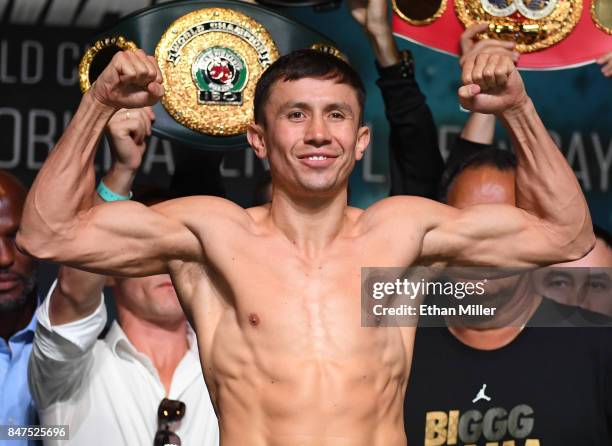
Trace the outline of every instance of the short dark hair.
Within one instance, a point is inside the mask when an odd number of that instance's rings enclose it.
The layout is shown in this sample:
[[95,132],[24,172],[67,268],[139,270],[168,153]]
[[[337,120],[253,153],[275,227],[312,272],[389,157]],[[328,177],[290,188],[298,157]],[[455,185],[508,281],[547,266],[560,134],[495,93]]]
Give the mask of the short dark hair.
[[281,57],[265,70],[256,85],[254,99],[254,118],[256,123],[265,123],[264,107],[269,97],[271,88],[276,81],[294,81],[305,78],[325,79],[336,80],[337,83],[346,84],[352,87],[355,91],[360,108],[360,123],[363,117],[365,98],[365,88],[359,74],[347,62],[334,55],[313,49],[302,49],[290,53]]
[[446,203],[448,199],[448,193],[458,175],[466,169],[469,168],[485,166],[493,167],[501,171],[516,170],[517,162],[515,154],[509,151],[491,148],[487,148],[470,154],[463,158],[455,161],[451,164],[447,165],[441,177],[439,188],[439,197],[440,201]]

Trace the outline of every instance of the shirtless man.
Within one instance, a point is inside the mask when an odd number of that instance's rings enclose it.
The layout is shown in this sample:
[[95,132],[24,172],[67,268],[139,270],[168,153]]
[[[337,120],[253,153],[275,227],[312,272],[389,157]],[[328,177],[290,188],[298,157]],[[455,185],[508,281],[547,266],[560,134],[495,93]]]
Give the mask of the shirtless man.
[[119,108],[152,105],[163,95],[162,76],[153,58],[140,51],[118,53],[84,97],[73,119],[43,167],[30,192],[18,241],[20,247],[34,256],[109,275],[149,275],[170,272],[183,306],[196,331],[205,378],[219,415],[222,445],[245,445],[405,445],[403,399],[410,368],[415,328],[365,328],[360,326],[360,267],[365,266],[404,266],[416,263],[512,265],[529,266],[580,258],[592,248],[594,240],[588,208],[574,175],[538,117],[510,57],[482,53],[464,60],[460,100],[465,109],[496,114],[513,134],[519,158],[517,195],[523,209],[501,205],[483,205],[460,210],[417,197],[395,197],[383,200],[365,211],[346,206],[348,177],[369,143],[369,129],[362,124],[364,91],[358,75],[339,58],[307,49],[281,58],[260,78],[255,98],[255,123],[248,128],[248,139],[258,157],[270,160],[273,188],[272,204],[245,210],[225,200],[212,197],[185,197],[148,208],[129,201],[90,206],[94,185],[93,159],[98,140],[107,121]]

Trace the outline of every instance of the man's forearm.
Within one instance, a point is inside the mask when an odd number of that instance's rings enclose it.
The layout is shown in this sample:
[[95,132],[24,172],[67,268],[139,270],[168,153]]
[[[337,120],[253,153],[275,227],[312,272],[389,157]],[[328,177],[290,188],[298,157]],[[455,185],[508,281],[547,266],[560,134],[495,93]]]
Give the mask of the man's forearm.
[[476,143],[491,145],[493,142],[495,130],[495,116],[490,114],[475,113],[471,113],[461,133],[461,137],[465,140]]
[[18,242],[22,248],[38,257],[48,257],[46,251],[61,247],[61,241],[68,231],[78,223],[78,214],[91,208],[95,184],[94,157],[99,140],[105,126],[116,110],[101,103],[88,93],[84,95],[76,114],[44,164],[35,181],[27,198],[21,226],[18,237]]
[[578,251],[586,251],[581,254],[577,251],[576,256],[584,255],[592,246],[594,240],[589,210],[582,191],[573,171],[552,139],[537,113],[532,102],[529,98],[518,107],[507,110],[500,117],[511,135],[516,152],[518,163],[516,179],[517,184],[516,189],[517,205],[523,209],[543,220],[548,232],[564,246],[574,248]]
[[378,62],[377,67],[380,76],[376,83],[381,91],[385,107],[385,112],[390,128],[389,151],[389,167],[391,184],[390,195],[415,195],[433,199],[437,197],[438,185],[444,166],[438,145],[437,130],[430,110],[415,78],[414,72],[409,63],[403,62],[384,68]]
[[400,59],[399,51],[393,37],[390,29],[386,32],[379,32],[375,34],[371,33],[368,36],[378,62],[382,67],[387,67],[398,63]]

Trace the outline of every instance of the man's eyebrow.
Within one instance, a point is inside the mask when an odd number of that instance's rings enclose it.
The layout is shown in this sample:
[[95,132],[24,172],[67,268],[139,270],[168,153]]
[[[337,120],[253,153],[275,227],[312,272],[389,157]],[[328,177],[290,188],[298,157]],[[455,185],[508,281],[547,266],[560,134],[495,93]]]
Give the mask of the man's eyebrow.
[[608,273],[604,272],[599,272],[601,273],[592,273],[588,275],[588,279],[590,280],[592,279],[601,280],[612,281],[612,279]]
[[545,275],[545,280],[549,280],[557,278],[562,278],[569,279],[573,281],[573,276],[569,273],[558,270],[552,270]]
[[281,105],[280,109],[283,110],[294,108],[303,109],[311,109],[310,105],[305,102],[293,101],[289,101]]
[[[344,102],[333,102],[325,106],[324,110],[328,111],[331,110],[340,110],[349,113],[353,113],[352,107],[348,103]],[[280,110],[284,111],[285,110],[295,108],[300,109],[304,109],[308,110],[313,109],[311,105],[305,102],[294,101],[290,101],[281,105]]]
[[324,108],[327,110],[340,110],[349,113],[353,114],[353,110],[352,108],[348,103],[344,102],[335,102],[330,104],[329,104]]

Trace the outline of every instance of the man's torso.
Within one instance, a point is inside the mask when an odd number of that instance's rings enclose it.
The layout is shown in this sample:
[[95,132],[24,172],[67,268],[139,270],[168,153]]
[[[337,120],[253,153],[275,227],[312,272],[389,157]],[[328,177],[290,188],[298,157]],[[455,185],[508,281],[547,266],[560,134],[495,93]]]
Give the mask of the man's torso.
[[[398,266],[412,263],[418,255],[419,243],[394,243],[392,234],[364,230],[359,223],[361,211],[348,209],[346,223],[340,233],[323,251],[309,257],[270,223],[267,212],[259,208],[250,211],[254,224],[248,229],[236,227],[208,235],[206,267],[193,263],[172,267],[173,280],[198,334],[201,358],[207,383],[220,414],[221,434],[224,444],[240,444],[247,437],[250,445],[322,444],[345,445],[404,445],[402,403],[411,361],[414,328],[366,328],[361,326],[361,267],[372,265]],[[409,234],[412,226],[408,222],[402,230]]]

